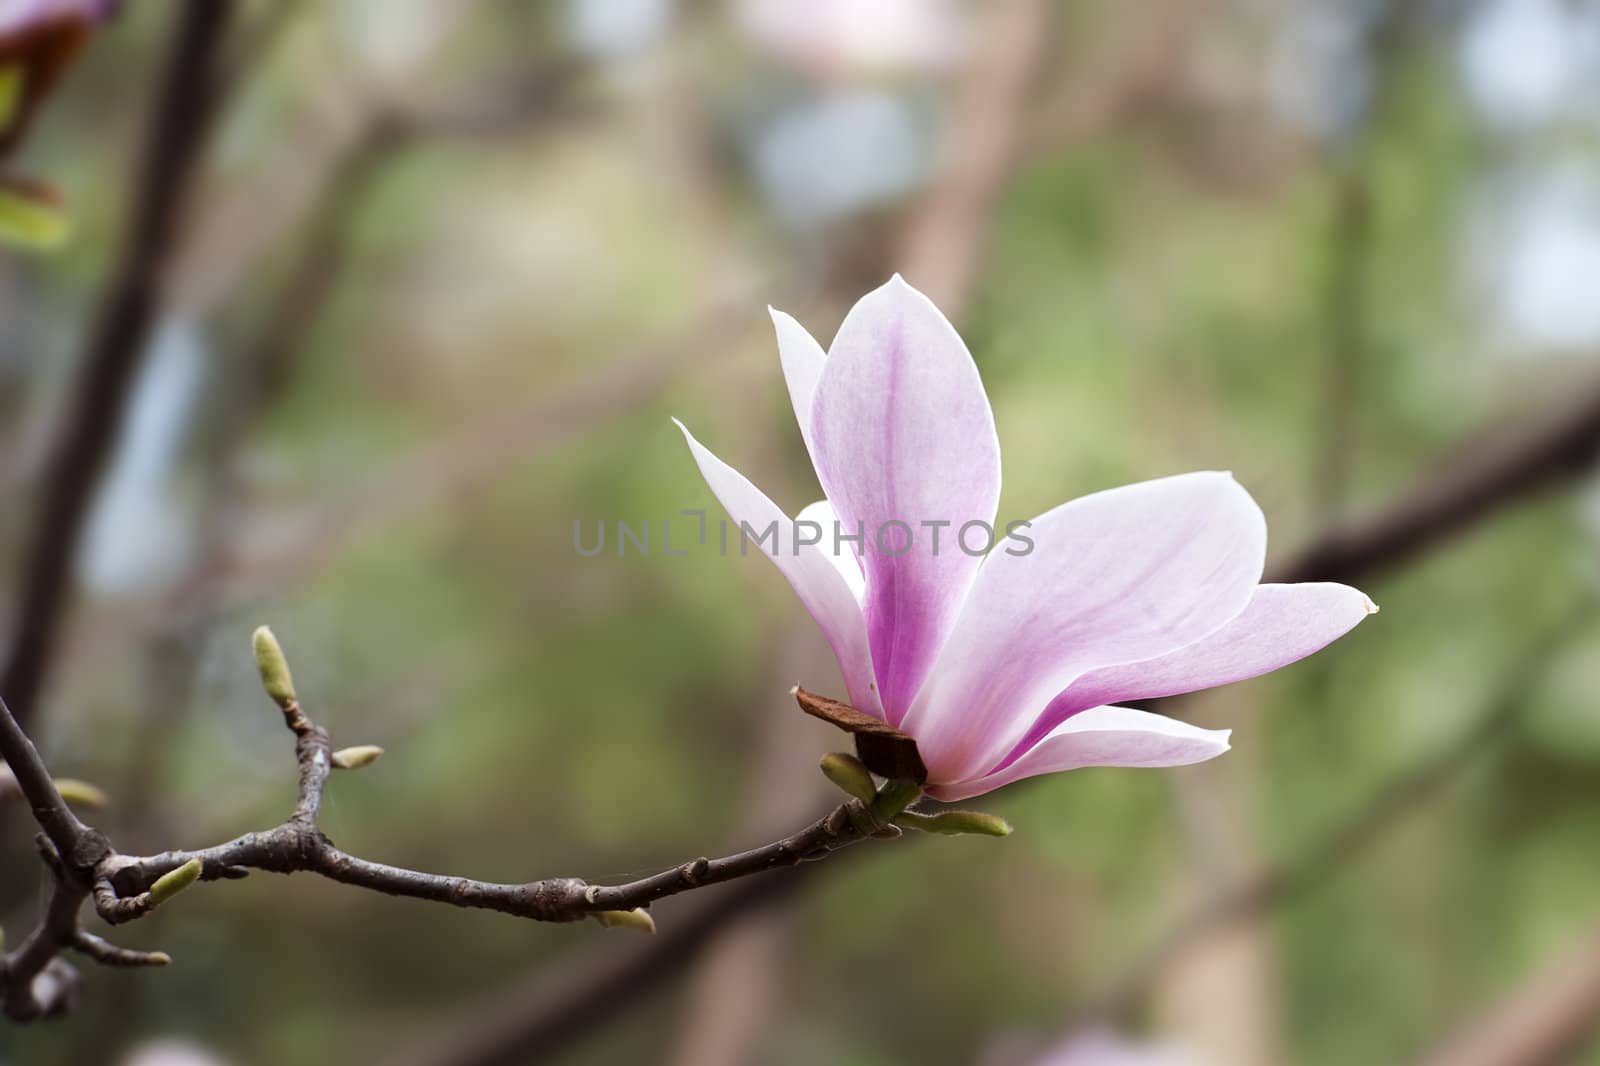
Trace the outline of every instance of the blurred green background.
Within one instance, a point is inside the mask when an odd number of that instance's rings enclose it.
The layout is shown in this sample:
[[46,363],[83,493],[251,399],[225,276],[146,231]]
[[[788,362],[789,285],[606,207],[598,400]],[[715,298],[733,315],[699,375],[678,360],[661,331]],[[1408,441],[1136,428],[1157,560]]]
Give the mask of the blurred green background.
[[[814,762],[841,738],[795,711],[789,685],[841,692],[827,649],[778,574],[758,559],[575,552],[573,522],[672,522],[675,547],[695,533],[682,509],[715,508],[668,417],[675,414],[792,512],[819,496],[782,385],[765,304],[791,311],[825,343],[854,298],[900,270],[958,321],[992,396],[1006,465],[1001,518],[1030,516],[1085,491],[1191,469],[1230,468],[1265,507],[1279,557],[1412,491],[1487,427],[1537,426],[1567,394],[1593,386],[1600,335],[1600,5],[1549,0],[1444,3],[780,2],[346,0],[241,4],[233,79],[162,290],[164,305],[80,554],[77,599],[32,730],[56,772],[100,782],[115,801],[97,820],[124,850],[204,845],[279,820],[294,800],[291,746],[252,672],[249,631],[270,622],[289,652],[304,703],[341,743],[384,744],[382,763],[332,782],[324,827],[341,846],[374,859],[491,879],[624,878],[796,829],[830,798]],[[1379,832],[1258,913],[1194,944],[1142,984],[1126,1023],[1218,1066],[1419,1062],[1571,956],[1600,931],[1600,630],[1566,625],[1594,594],[1597,509],[1586,474],[1508,506],[1406,565],[1359,580],[1384,611],[1313,661],[1165,709],[1234,732],[1234,752],[1188,771],[1089,770],[1025,783],[985,799],[1015,835],[868,845],[820,866],[782,906],[749,912],[657,982],[536,1062],[786,1065],[1017,1062],[1058,1038],[1193,906],[1252,872],[1326,849],[1327,834],[1510,699],[1517,712],[1447,765],[1440,788],[1384,808]],[[644,950],[624,931],[533,924],[261,874],[200,889],[120,937],[178,960],[154,974],[86,968],[83,1002],[68,1020],[0,1031],[4,1065],[230,1063],[472,1063],[451,1049],[536,1003],[589,961]],[[131,167],[176,3],[132,0],[93,39],[39,119],[22,159],[63,191],[74,233],[52,253],[0,250],[0,594],[17,581],[44,448],[127,221]],[[44,885],[21,810],[0,811],[0,924],[21,937]],[[653,909],[664,935],[702,902],[691,894]]]

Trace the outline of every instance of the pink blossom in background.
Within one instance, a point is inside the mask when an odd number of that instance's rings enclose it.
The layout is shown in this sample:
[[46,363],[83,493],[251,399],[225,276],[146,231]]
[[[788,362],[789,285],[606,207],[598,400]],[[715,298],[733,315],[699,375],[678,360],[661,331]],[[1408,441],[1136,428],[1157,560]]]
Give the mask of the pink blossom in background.
[[121,1062],[121,1066],[227,1066],[226,1062],[212,1053],[200,1044],[177,1038],[163,1038],[139,1045]]
[[1097,1030],[1074,1035],[1057,1047],[1031,1062],[1029,1066],[1207,1066],[1201,1060],[1180,1045],[1172,1043],[1137,1042],[1123,1038],[1109,1031]]
[[962,6],[949,0],[810,0],[804,4],[786,0],[733,0],[737,24],[757,45],[796,67],[820,76],[908,72],[938,74],[955,67],[965,54],[969,20]]
[[[928,299],[897,276],[851,309],[827,354],[792,317],[773,310],[782,365],[801,431],[826,496],[799,514],[829,530],[820,544],[805,544],[784,512],[744,477],[683,431],[702,474],[733,520],[760,531],[776,521],[780,532],[773,559],[825,635],[838,661],[852,705],[914,736],[929,771],[929,794],[948,801],[978,795],[1025,777],[1089,766],[1176,766],[1210,759],[1228,749],[1228,734],[1116,704],[1198,690],[1264,674],[1319,650],[1377,609],[1361,591],[1335,583],[1261,584],[1266,548],[1266,521],[1250,495],[1226,472],[1197,472],[1123,486],[1069,501],[1033,519],[1024,531],[1032,549],[1002,538],[985,556],[956,549],[952,540],[967,523],[995,524],[1002,466],[993,415],[975,364],[954,328]],[[860,547],[834,538],[835,521],[846,535],[865,531]]]
[[0,0],[0,38],[34,25],[61,20],[74,20],[95,21],[109,16],[117,5],[117,0]]

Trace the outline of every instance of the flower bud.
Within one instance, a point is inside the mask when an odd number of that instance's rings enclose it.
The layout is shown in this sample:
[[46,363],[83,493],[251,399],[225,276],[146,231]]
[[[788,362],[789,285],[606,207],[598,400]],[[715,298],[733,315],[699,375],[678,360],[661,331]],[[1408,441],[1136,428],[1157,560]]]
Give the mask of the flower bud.
[[26,73],[22,66],[8,63],[0,66],[0,131],[8,129],[19,115],[23,96]]
[[652,917],[646,909],[639,908],[626,911],[599,911],[593,915],[600,924],[608,928],[626,928],[650,934],[656,933],[656,927]]
[[69,221],[58,195],[50,187],[34,182],[0,175],[0,242],[33,249],[49,249],[60,245],[68,235]]
[[59,778],[54,781],[57,790],[64,800],[74,806],[92,809],[103,809],[110,802],[106,792],[89,782],[70,778]]
[[820,762],[821,771],[829,780],[845,792],[867,804],[873,803],[877,791],[870,772],[860,760],[851,754],[834,751],[823,756]]
[[186,863],[162,876],[153,883],[149,891],[156,905],[161,905],[196,882],[201,875],[202,865],[200,859],[191,859]]
[[332,753],[331,761],[334,768],[351,770],[363,768],[377,761],[384,753],[385,749],[375,745],[361,745],[341,749]]
[[262,682],[267,694],[281,707],[286,709],[297,700],[290,671],[281,647],[269,627],[263,625],[255,630],[252,640],[255,657]]
[[894,818],[893,823],[903,828],[944,835],[984,835],[998,837],[1008,836],[1012,831],[1011,825],[1002,818],[976,811],[954,810],[931,815],[912,812],[903,812]]

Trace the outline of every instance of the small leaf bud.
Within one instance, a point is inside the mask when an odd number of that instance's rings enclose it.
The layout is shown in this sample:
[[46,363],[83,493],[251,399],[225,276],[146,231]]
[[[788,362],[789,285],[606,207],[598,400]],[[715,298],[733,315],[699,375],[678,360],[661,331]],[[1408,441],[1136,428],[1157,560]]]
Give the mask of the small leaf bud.
[[905,811],[893,819],[894,823],[904,828],[945,835],[984,835],[998,837],[1008,836],[1012,831],[1011,825],[1002,818],[976,811],[954,810],[931,815]]
[[602,925],[608,928],[627,928],[646,933],[656,933],[656,927],[652,916],[643,907],[625,911],[601,911],[594,914],[595,919]]
[[89,782],[70,778],[59,778],[53,782],[62,798],[72,805],[90,809],[102,809],[109,803],[109,797],[105,791]]
[[877,791],[870,772],[860,760],[850,753],[834,752],[823,756],[820,762],[821,771],[831,782],[848,794],[868,804],[873,802]]
[[297,700],[291,674],[282,649],[269,627],[261,626],[255,630],[252,640],[255,657],[262,682],[267,694],[281,707],[286,709]]
[[341,749],[332,753],[331,758],[332,765],[336,768],[350,770],[358,769],[368,766],[377,761],[384,753],[384,748],[374,745],[361,745]]
[[149,891],[156,905],[161,905],[196,882],[201,875],[202,865],[200,859],[191,859],[186,863],[162,876],[153,883]]

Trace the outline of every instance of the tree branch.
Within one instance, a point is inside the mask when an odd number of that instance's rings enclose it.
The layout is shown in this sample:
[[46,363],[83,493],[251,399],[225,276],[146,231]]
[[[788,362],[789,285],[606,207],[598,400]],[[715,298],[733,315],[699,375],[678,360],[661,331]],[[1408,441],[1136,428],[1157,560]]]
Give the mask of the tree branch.
[[25,543],[20,600],[0,675],[0,690],[10,699],[20,720],[26,722],[34,712],[69,599],[73,563],[103,466],[118,435],[126,405],[160,301],[160,285],[219,94],[219,49],[232,9],[230,0],[189,0],[181,10],[145,137],[125,243],[89,338],[81,369],[58,435],[51,448],[42,478],[46,498]]
[[1516,426],[1477,435],[1382,508],[1366,518],[1335,526],[1296,554],[1271,567],[1268,581],[1349,581],[1395,567],[1467,531],[1479,521],[1540,491],[1592,469],[1600,449],[1600,381],[1595,382],[1574,401],[1534,415]]
[[35,746],[21,728],[4,699],[0,697],[0,755],[9,766],[16,787],[30,805],[34,819],[60,854],[71,855],[88,829],[71,810],[57,788]]
[[[77,912],[88,897],[102,920],[114,925],[145,917],[178,889],[163,888],[183,870],[190,880],[238,879],[254,870],[286,874],[303,871],[371,891],[468,908],[488,909],[531,920],[565,923],[593,916],[611,925],[616,915],[633,913],[628,924],[654,926],[640,911],[661,898],[820,859],[870,836],[894,838],[902,832],[887,820],[900,809],[877,811],[883,800],[868,805],[855,798],[793,834],[751,850],[716,859],[698,858],[637,881],[615,886],[589,884],[579,878],[551,878],[520,884],[504,884],[412,870],[371,861],[341,850],[318,828],[317,819],[332,771],[340,764],[327,731],[307,717],[291,690],[275,689],[267,683],[294,738],[298,776],[297,803],[282,824],[205,849],[136,856],[119,854],[102,834],[78,820],[67,807],[38,754],[6,706],[0,700],[0,744],[49,839],[41,838],[41,852],[53,878],[52,895],[38,926],[14,952],[0,957],[0,1009],[13,1020],[28,1021],[57,1014],[66,1007],[66,990],[76,987],[57,958],[67,948],[105,964],[117,966],[163,965],[170,960],[162,953],[131,952],[81,930]],[[40,994],[37,979],[56,966],[55,993]]]

